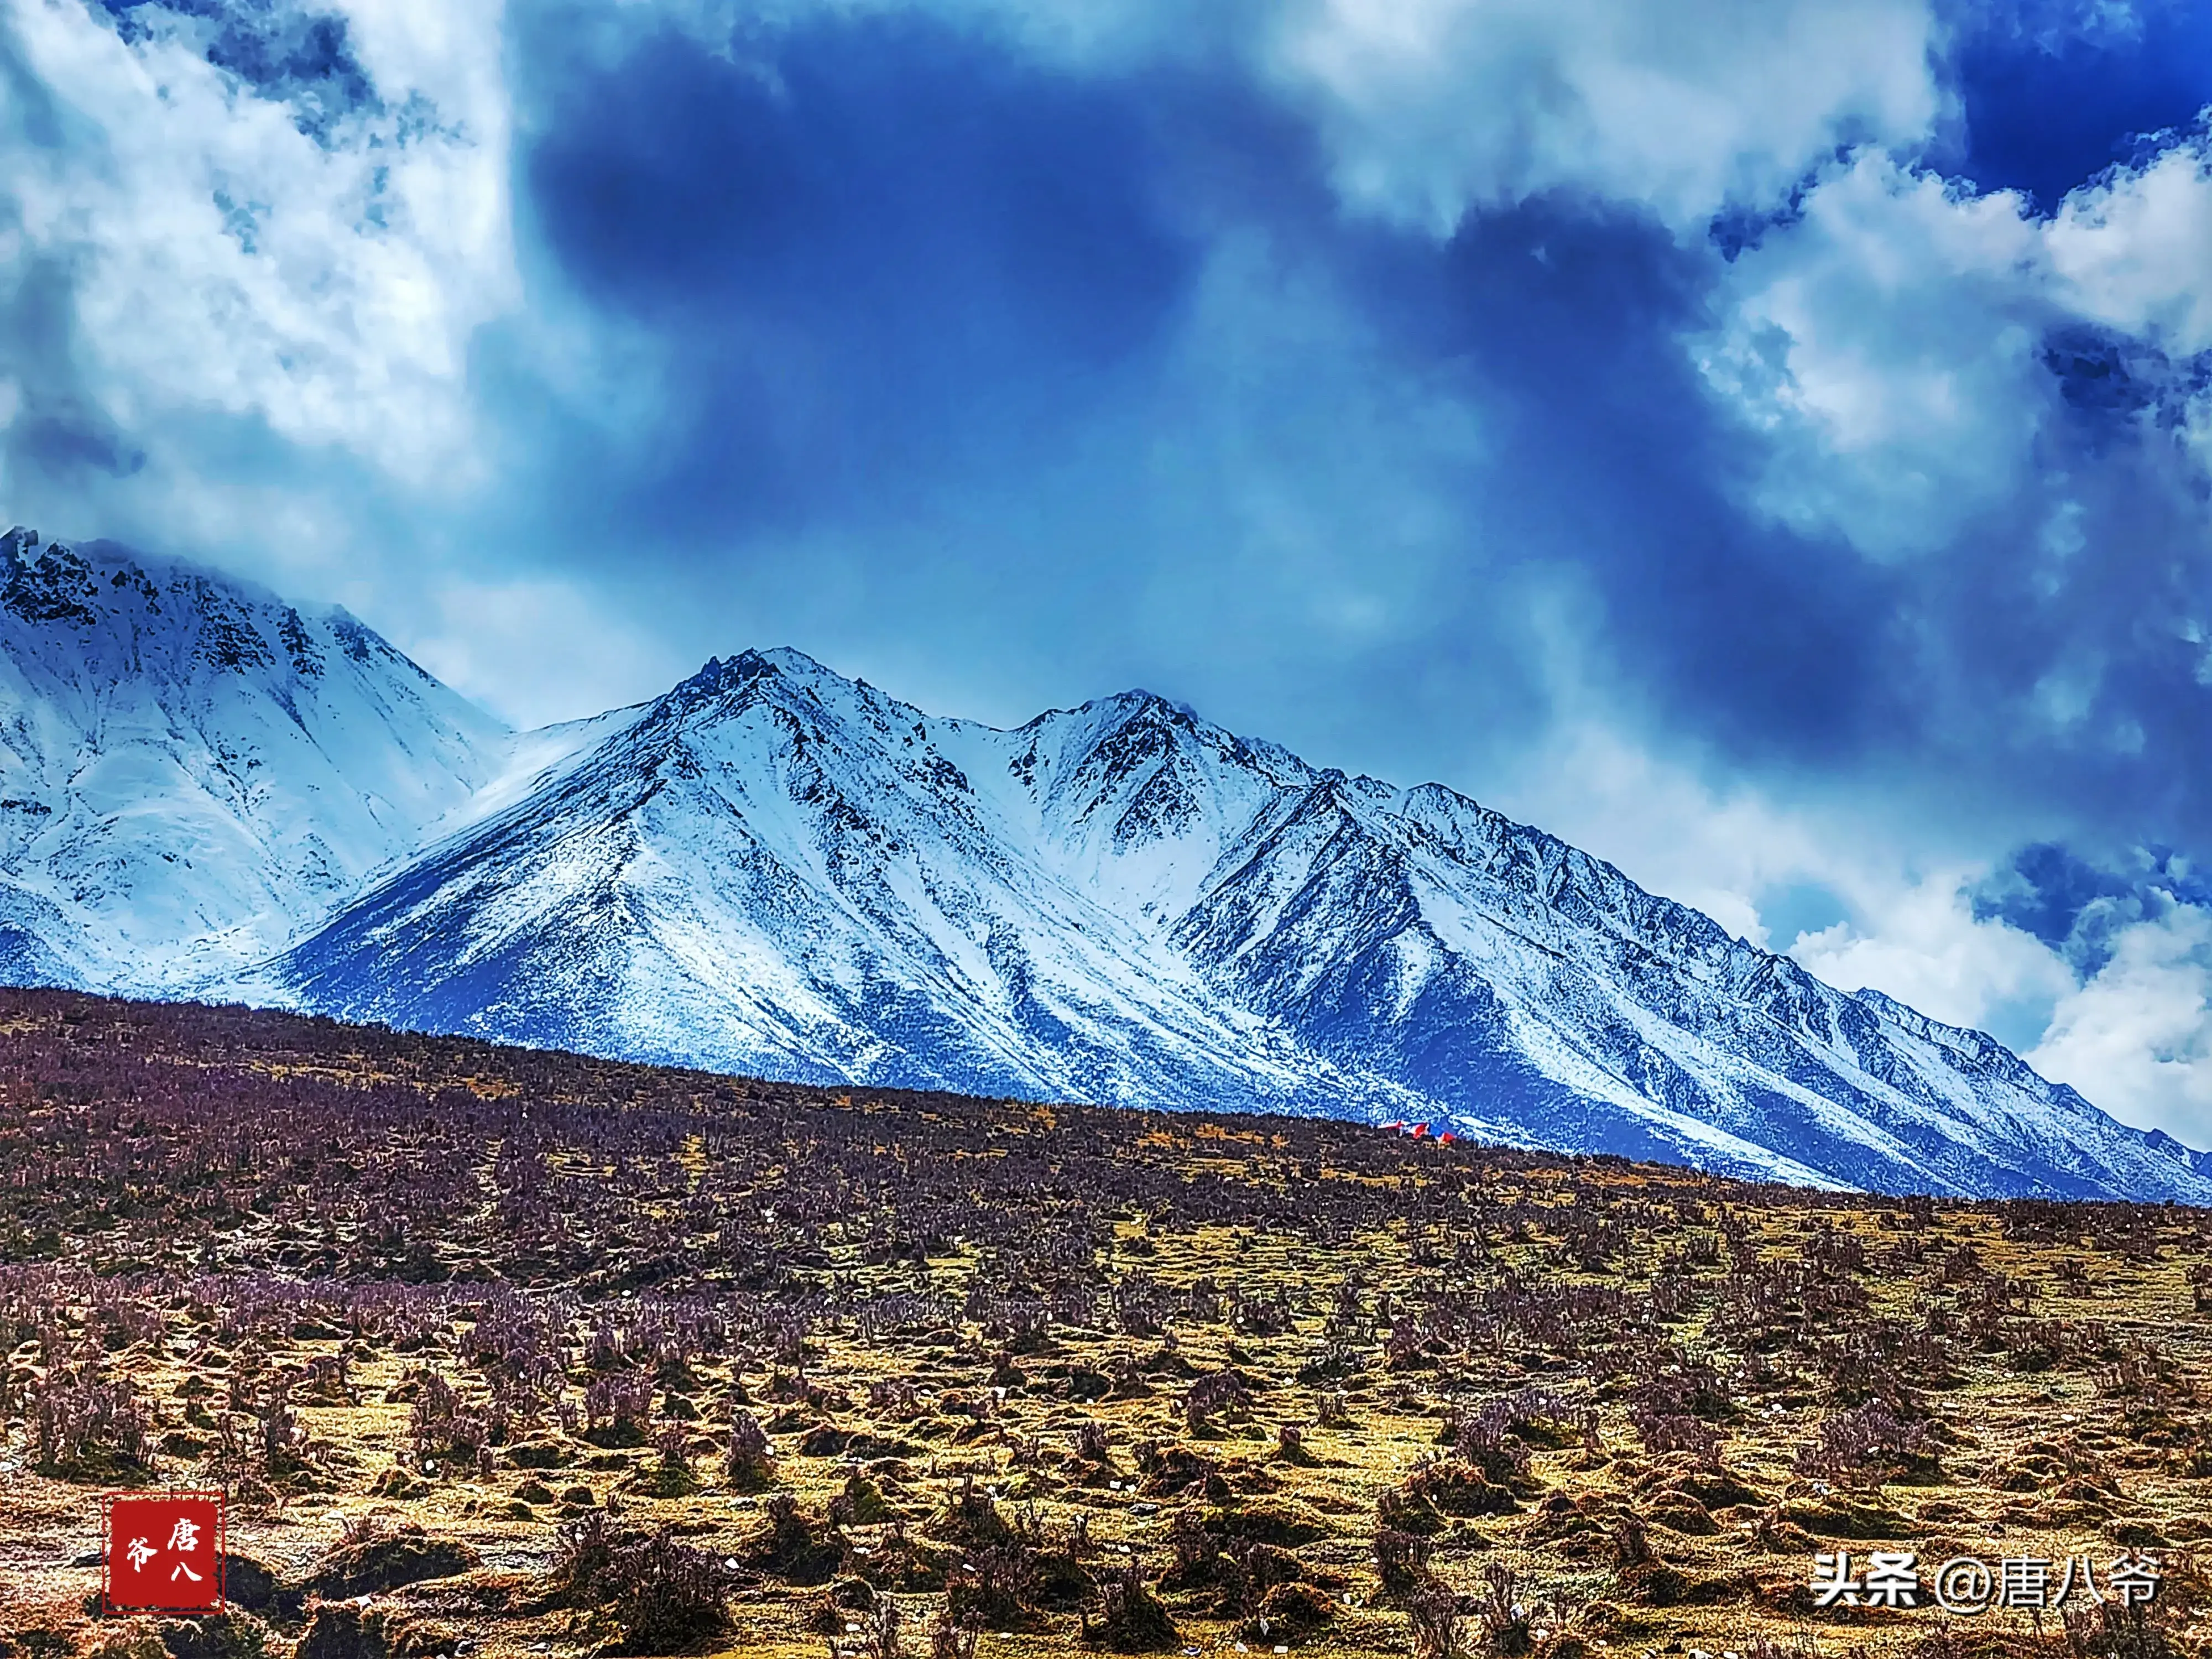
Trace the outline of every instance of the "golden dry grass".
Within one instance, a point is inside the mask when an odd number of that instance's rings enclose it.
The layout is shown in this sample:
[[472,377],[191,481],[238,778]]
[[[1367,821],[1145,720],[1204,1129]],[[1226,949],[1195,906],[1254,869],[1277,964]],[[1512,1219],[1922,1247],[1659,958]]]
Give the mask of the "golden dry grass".
[[[0,1034],[12,1267],[2,1268],[0,1626],[17,1652],[300,1650],[301,1659],[380,1653],[561,1654],[656,1646],[606,1580],[562,1593],[563,1532],[683,1545],[730,1613],[687,1651],[823,1656],[869,1643],[888,1604],[909,1654],[981,1603],[975,1653],[1023,1656],[1111,1646],[1108,1583],[1129,1565],[1173,1623],[1166,1652],[1398,1655],[1416,1650],[1410,1606],[1454,1612],[1466,1653],[2195,1654],[2212,1441],[2206,1402],[2208,1218],[2170,1207],[1905,1203],[1741,1186],[1678,1170],[1414,1146],[1354,1128],[740,1085],[309,1024],[21,996]],[[2142,1629],[2012,1611],[1948,1622],[1932,1609],[1812,1609],[1807,1590],[1816,1548],[1948,1556],[2158,1557],[2167,1582]],[[232,1547],[271,1577],[252,1616],[215,1632],[94,1617],[98,1491],[107,1483],[232,1486]],[[64,1379],[122,1389],[150,1415],[150,1454],[134,1467],[99,1436],[40,1469],[40,1405]],[[244,1168],[185,1156],[212,1113],[260,1076],[295,1090],[242,1138]],[[552,1377],[520,1391],[481,1332],[521,1308]],[[1901,1437],[1808,1464],[1824,1424],[1872,1405]],[[724,1467],[735,1413],[766,1428],[773,1467],[750,1483]],[[441,1195],[387,1238],[375,1203],[409,1204],[410,1161],[438,1160]],[[453,1426],[424,1407],[452,1387],[464,1445],[508,1401],[482,1456],[423,1452]],[[584,1390],[612,1377],[649,1387],[649,1406],[594,1426]],[[1394,1587],[1378,1573],[1377,1528],[1424,1539],[1427,1561]],[[423,1117],[359,1111],[366,1078],[419,1097]],[[118,1184],[68,1170],[134,1142],[137,1175]],[[211,1080],[155,1103],[146,1079],[177,1071]],[[354,1583],[435,1570],[343,1610]],[[492,1111],[535,1114],[465,1122],[457,1086]],[[543,1157],[526,1178],[505,1155],[526,1139]]]

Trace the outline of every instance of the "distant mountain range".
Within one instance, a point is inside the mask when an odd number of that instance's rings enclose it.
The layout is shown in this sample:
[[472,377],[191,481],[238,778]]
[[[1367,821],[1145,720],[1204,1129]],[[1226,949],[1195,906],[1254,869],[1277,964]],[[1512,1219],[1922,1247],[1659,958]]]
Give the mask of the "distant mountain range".
[[1735,1175],[1881,1190],[2212,1200],[2212,1158],[2116,1121],[1982,1034],[1943,1025],[1871,990],[1845,994],[1572,848],[1433,783],[1408,789],[1318,768],[1138,690],[1045,714],[1012,732],[924,714],[787,649],[719,659],[653,702],[542,732],[510,732],[343,611],[307,612],[238,582],[96,543],[70,549],[13,531],[0,552],[0,981],[282,1004],[343,1018],[766,1075],[1125,1104],[1427,1120],[1488,1141],[1686,1162]]

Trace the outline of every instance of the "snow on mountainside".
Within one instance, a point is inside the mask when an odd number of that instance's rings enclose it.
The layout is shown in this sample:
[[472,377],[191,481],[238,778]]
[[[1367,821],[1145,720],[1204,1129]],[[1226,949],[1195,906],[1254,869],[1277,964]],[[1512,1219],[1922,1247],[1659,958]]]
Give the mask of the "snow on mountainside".
[[1680,1159],[1730,1173],[1892,1189],[2212,1198],[2212,1158],[2119,1125],[1980,1034],[1948,1028],[1871,991],[1846,996],[1571,848],[1433,784],[1407,790],[1318,769],[1138,691],[1046,714],[1012,732],[928,716],[787,650],[719,660],[653,702],[537,732],[512,734],[343,612],[308,613],[231,580],[95,544],[71,550],[18,530],[0,541],[0,981],[283,1001],[338,1016],[776,1075],[1139,1104],[1443,1120],[1492,1141]]
[[496,763],[505,730],[343,612],[307,613],[211,573],[141,559],[108,544],[41,545],[36,533],[18,528],[0,539],[0,974],[11,981],[171,994],[268,957],[359,890],[366,877],[418,847],[423,825],[468,799]]
[[[1157,929],[1123,918],[1030,852],[1012,809],[1020,792],[979,787],[933,740],[933,723],[866,687],[851,685],[789,653],[710,665],[507,809],[454,836],[355,904],[286,959],[288,983],[307,1005],[333,1012],[817,1080],[892,1080],[980,1091],[1201,1104],[1235,1098],[1321,1109],[1311,1079],[1331,1073],[1269,1032],[1265,1021],[1224,1006],[1189,965],[1158,948]],[[939,721],[936,732],[1002,739],[1006,735]]]
[[340,912],[276,968],[288,996],[342,1016],[791,1076],[1163,1105],[1445,1118],[1487,1139],[1685,1160],[1733,1173],[1887,1188],[2212,1198],[2205,1161],[2163,1136],[2126,1129],[1982,1036],[1942,1026],[1872,993],[1848,997],[1566,845],[1434,785],[1408,790],[1311,768],[1282,749],[1241,739],[1141,692],[1047,714],[1012,732],[927,716],[789,651],[717,661],[659,701],[622,716]]

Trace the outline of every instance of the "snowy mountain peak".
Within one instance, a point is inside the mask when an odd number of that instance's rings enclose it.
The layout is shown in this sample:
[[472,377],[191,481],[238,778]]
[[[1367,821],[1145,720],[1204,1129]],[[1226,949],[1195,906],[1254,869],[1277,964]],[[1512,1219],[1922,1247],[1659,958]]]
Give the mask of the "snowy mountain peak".
[[780,647],[765,651],[748,649],[727,659],[713,659],[654,704],[663,719],[730,719],[763,700],[808,718],[859,719],[878,727],[888,722],[918,722],[921,713],[860,682],[843,678],[796,648]]
[[1573,848],[1434,783],[1407,790],[1308,763],[1139,690],[1044,714],[1011,732],[930,717],[792,651],[720,659],[619,726],[513,805],[374,888],[285,958],[280,981],[303,1003],[336,1013],[780,1074],[1171,1106],[1233,1106],[1383,1117],[1428,1116],[1492,1139],[1687,1160],[1735,1172],[1870,1187],[2212,1196],[2212,1182],[2186,1150],[2119,1126],[1984,1038],[1839,992]]
[[0,951],[21,951],[15,976],[131,990],[173,990],[264,957],[352,893],[378,868],[415,850],[422,827],[476,787],[505,731],[344,612],[305,613],[258,589],[185,564],[146,560],[112,543],[49,544],[22,528],[9,532],[0,598],[0,798],[15,804],[0,815]]
[[780,672],[780,665],[771,654],[748,649],[729,659],[712,658],[693,676],[673,690],[678,693],[689,689],[703,693],[717,694]]
[[927,714],[787,647],[716,659],[651,702],[536,733],[510,734],[343,611],[305,612],[245,585],[101,544],[60,547],[15,531],[0,568],[0,975],[112,989],[258,996],[347,1017],[814,1080],[941,1086],[991,1094],[1448,1121],[1493,1141],[1679,1159],[1733,1173],[1870,1188],[2212,1198],[2212,1159],[2116,1123],[1983,1035],[1947,1027],[1872,991],[1848,996],[1565,843],[1436,783],[1407,788],[1308,763],[1141,690],[1042,714],[1011,732]]

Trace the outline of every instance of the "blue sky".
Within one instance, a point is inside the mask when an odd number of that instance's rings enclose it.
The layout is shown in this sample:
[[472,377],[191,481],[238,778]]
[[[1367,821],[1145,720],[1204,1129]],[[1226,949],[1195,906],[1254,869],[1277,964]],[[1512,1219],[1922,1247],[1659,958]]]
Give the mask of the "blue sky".
[[2126,1118],[2212,1141],[2212,11],[2168,0],[0,0],[0,487],[11,520],[193,556],[356,611],[450,680],[517,723],[568,717],[655,693],[711,654],[787,641],[935,710],[1004,721],[1139,684],[1328,764],[1455,786],[1565,835],[1848,988],[1868,983],[2001,1036]]

